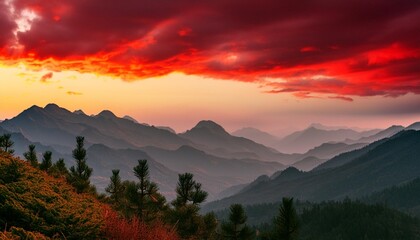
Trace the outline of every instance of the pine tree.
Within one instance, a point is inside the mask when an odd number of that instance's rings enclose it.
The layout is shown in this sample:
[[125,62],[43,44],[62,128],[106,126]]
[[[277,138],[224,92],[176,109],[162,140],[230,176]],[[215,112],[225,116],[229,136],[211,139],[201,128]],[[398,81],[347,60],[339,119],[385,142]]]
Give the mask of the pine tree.
[[69,172],[65,164],[65,162],[63,158],[61,158],[55,163],[54,163],[51,169],[51,174],[55,177],[59,178],[60,177],[67,177],[69,173]]
[[37,167],[38,165],[38,160],[35,148],[36,146],[32,144],[28,146],[28,151],[23,154],[23,155],[25,158],[32,166]]
[[47,151],[43,154],[43,158],[42,161],[40,165],[40,169],[48,172],[52,166],[52,153],[51,151]]
[[110,184],[106,187],[105,191],[111,195],[110,197],[114,205],[118,208],[120,204],[121,199],[123,196],[125,188],[121,180],[121,178],[119,175],[120,170],[116,169],[112,170],[112,175],[110,178]]
[[275,235],[276,239],[285,240],[293,240],[298,239],[299,222],[297,213],[293,203],[293,198],[282,198],[282,204],[279,209],[279,215],[274,219],[275,229]]
[[11,134],[2,134],[4,135],[0,136],[0,150],[1,150],[12,155],[14,152],[14,150],[12,148],[14,144],[14,143],[11,139]]
[[158,188],[156,183],[150,181],[149,170],[147,160],[138,160],[138,165],[134,167],[133,171],[135,175],[138,179],[138,183],[132,183],[127,185],[126,194],[128,199],[131,204],[133,209],[135,209],[137,215],[140,219],[148,221],[154,218],[158,211],[162,210],[163,206],[166,201],[163,196],[158,193]]
[[221,226],[222,231],[221,235],[223,239],[236,240],[243,240],[254,239],[254,234],[250,228],[246,225],[247,217],[243,208],[241,204],[234,204],[230,206],[229,222],[223,222]]
[[169,211],[167,218],[172,224],[177,226],[177,231],[182,239],[188,239],[194,236],[200,239],[205,238],[204,234],[213,231],[215,226],[212,224],[206,225],[205,220],[210,223],[210,219],[204,219],[199,213],[200,208],[199,205],[206,200],[208,194],[201,189],[201,184],[197,182],[193,179],[193,174],[189,173],[185,173],[183,174],[179,174],[178,184],[176,189],[177,197],[172,203],[175,208]]
[[193,174],[189,173],[185,173],[183,174],[179,174],[179,178],[176,190],[177,196],[173,203],[174,206],[179,207],[185,206],[190,203],[197,206],[198,205],[205,201],[208,195],[207,192],[203,191],[201,188],[201,184],[196,182],[193,178]]
[[68,177],[68,181],[75,187],[78,193],[87,192],[90,188],[90,177],[93,171],[93,169],[88,166],[86,162],[87,158],[86,157],[86,150],[84,147],[84,137],[78,136],[76,139],[76,148],[72,151],[73,157],[76,161],[76,167],[74,166],[70,167],[70,172]]

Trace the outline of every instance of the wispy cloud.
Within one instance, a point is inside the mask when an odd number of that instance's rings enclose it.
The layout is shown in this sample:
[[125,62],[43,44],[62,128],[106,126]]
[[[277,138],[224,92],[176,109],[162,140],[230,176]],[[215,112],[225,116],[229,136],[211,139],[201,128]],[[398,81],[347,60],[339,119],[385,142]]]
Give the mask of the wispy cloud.
[[40,82],[44,83],[48,83],[48,80],[52,79],[53,75],[53,72],[50,72],[45,74],[41,77]]
[[79,96],[84,94],[80,92],[70,91],[65,92],[69,95]]

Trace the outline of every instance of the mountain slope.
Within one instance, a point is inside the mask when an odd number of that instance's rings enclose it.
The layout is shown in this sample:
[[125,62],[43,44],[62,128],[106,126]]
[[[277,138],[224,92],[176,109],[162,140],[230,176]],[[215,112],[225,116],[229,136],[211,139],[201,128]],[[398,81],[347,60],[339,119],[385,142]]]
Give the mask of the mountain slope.
[[224,130],[221,126],[214,122],[210,121],[200,121],[195,127],[188,131],[178,135],[184,138],[199,145],[199,148],[213,155],[230,158],[248,158],[269,161],[276,161],[284,164],[290,161],[290,156],[285,154],[280,153],[261,144],[256,143],[253,141],[245,138],[232,136]]
[[420,218],[420,178],[417,178],[412,181],[401,185],[392,187],[373,194],[367,197],[363,198],[363,201],[369,203],[377,203],[386,204],[386,205],[414,215]]
[[126,149],[118,149],[120,150],[113,149],[101,144],[94,144],[87,149],[88,165],[94,169],[92,182],[98,187],[98,190],[103,190],[109,182],[109,178],[112,174],[111,169],[120,169],[120,175],[123,180],[136,180],[132,169],[138,164],[138,160],[144,159],[148,160],[151,180],[156,182],[160,188],[160,192],[171,199],[175,196],[174,193],[175,188],[178,177],[178,173],[169,169],[156,161],[146,153],[140,150]]
[[[34,234],[33,232],[39,232],[36,237],[42,239],[40,234],[51,238],[78,239],[97,239],[101,238],[101,229],[104,219],[102,214],[103,210],[103,205],[98,202],[94,197],[87,194],[76,194],[73,188],[66,183],[63,179],[56,179],[48,175],[44,172],[34,168],[24,161],[7,156],[0,153],[0,200],[0,226],[3,232],[11,227],[11,232],[15,231],[29,236]],[[16,168],[10,167],[14,165]]]
[[225,199],[207,204],[206,209],[218,209],[223,208],[233,203],[253,204],[264,202],[273,202],[285,196],[289,196],[304,200],[316,201],[334,199],[341,199],[347,196],[354,197],[360,197],[413,179],[420,176],[420,161],[418,156],[420,156],[420,131],[405,131],[385,141],[359,157],[339,167],[322,171],[314,171],[306,173],[297,174],[292,180],[288,178],[284,179],[281,174],[276,178],[259,186]]
[[170,169],[179,172],[190,172],[195,174],[195,176],[204,178],[202,183],[204,188],[211,189],[211,193],[219,192],[233,185],[241,184],[250,182],[260,175],[265,174],[271,174],[277,170],[283,169],[284,165],[274,162],[266,162],[250,159],[230,159],[213,156],[202,151],[189,146],[183,146],[176,150],[168,150],[151,147],[141,148],[150,156]]
[[343,142],[348,144],[363,143],[370,143],[386,138],[388,138],[405,129],[404,128],[403,126],[396,125],[394,125],[390,127],[379,132],[375,134],[370,136],[364,137],[354,140],[349,139]]

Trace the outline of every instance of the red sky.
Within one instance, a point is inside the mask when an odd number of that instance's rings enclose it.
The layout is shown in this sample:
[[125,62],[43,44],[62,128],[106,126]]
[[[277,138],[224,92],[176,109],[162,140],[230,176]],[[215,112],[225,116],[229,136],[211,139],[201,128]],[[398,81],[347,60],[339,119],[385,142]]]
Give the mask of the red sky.
[[[45,82],[54,77],[53,72],[70,71],[103,75],[129,82],[177,73],[215,79],[254,83],[256,87],[260,87],[263,94],[287,94],[299,99],[320,98],[332,101],[350,101],[377,96],[387,98],[393,98],[420,94],[420,0],[393,1],[365,0],[314,0],[292,1],[268,0],[214,0],[210,1],[162,0],[125,0],[121,1],[99,0],[7,0],[0,3],[0,62],[5,66],[13,67],[24,64],[28,71],[49,71],[41,80]],[[410,97],[412,107],[406,107],[411,114],[419,114],[418,97]]]

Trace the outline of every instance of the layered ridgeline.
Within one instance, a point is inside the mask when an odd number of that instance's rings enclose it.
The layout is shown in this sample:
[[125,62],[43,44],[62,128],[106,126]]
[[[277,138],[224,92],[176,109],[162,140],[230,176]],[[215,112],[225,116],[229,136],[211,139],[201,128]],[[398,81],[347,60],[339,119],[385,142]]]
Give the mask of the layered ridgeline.
[[92,182],[97,186],[98,190],[103,191],[112,168],[121,168],[121,176],[130,180],[134,180],[134,175],[131,170],[140,158],[149,160],[153,181],[157,182],[162,192],[169,198],[174,196],[174,185],[178,173],[191,172],[195,174],[202,183],[205,190],[209,192],[209,199],[215,199],[220,192],[231,187],[251,182],[261,175],[270,175],[289,166],[293,166],[301,170],[308,171],[341,153],[361,148],[377,138],[389,135],[400,129],[396,127],[380,132],[376,130],[370,131],[359,131],[347,129],[331,129],[316,125],[312,126],[306,130],[289,135],[288,139],[299,141],[304,138],[317,139],[317,132],[330,137],[339,132],[347,132],[339,139],[356,138],[350,142],[331,142],[333,138],[321,138],[329,141],[313,148],[302,154],[286,154],[246,138],[231,135],[223,127],[212,121],[202,121],[185,133],[177,134],[171,129],[167,127],[156,127],[139,123],[128,116],[121,118],[106,110],[96,115],[87,115],[81,111],[71,112],[54,104],[49,104],[44,108],[33,106],[12,119],[0,122],[0,133],[11,133],[15,144],[16,155],[21,156],[29,144],[34,144],[39,154],[48,151],[52,151],[53,161],[63,157],[69,166],[74,164],[71,155],[74,137],[80,135],[85,137],[88,150],[88,157],[93,168]]
[[[420,176],[420,131],[408,130],[399,133],[390,138],[368,146],[363,151],[357,150],[353,158],[350,156],[340,163],[331,168],[308,172],[302,172],[294,168],[289,168],[267,181],[262,182],[253,187],[232,196],[219,201],[213,202],[205,206],[207,210],[223,209],[233,203],[252,204],[267,202],[275,202],[285,196],[294,197],[301,200],[319,201],[324,200],[342,199],[348,196],[354,198],[361,197],[383,189],[409,181]],[[337,161],[336,158],[330,161]]]
[[[233,135],[247,138],[271,147],[281,152],[290,153],[304,153],[324,143],[345,142],[349,144],[360,143],[369,143],[379,139],[372,137],[382,131],[380,129],[359,131],[343,127],[327,127],[320,124],[313,124],[301,131],[294,132],[282,138],[274,136],[266,132],[253,128],[243,128],[232,133]],[[382,138],[391,136],[384,133]]]
[[261,156],[266,155],[271,157],[283,155],[262,145],[246,139],[230,136],[221,126],[209,121],[201,122],[189,132],[205,131],[210,132],[216,127],[220,131],[216,131],[214,135],[204,135],[199,138],[204,139],[217,137],[216,142],[223,142],[222,138],[233,143],[224,145],[225,149],[232,149],[231,151],[223,150],[221,155],[232,155],[228,157],[215,156],[203,150],[207,148],[209,152],[216,152],[215,148],[202,145],[174,133],[171,129],[140,124],[130,118],[119,118],[109,111],[104,111],[97,115],[89,116],[81,111],[71,112],[52,103],[43,108],[34,106],[26,110],[14,118],[0,123],[0,133],[11,133],[15,145],[16,155],[21,156],[27,149],[29,144],[34,144],[39,155],[46,151],[52,151],[53,161],[63,157],[69,166],[74,164],[71,155],[71,150],[74,146],[74,136],[81,135],[85,137],[89,162],[93,168],[92,182],[97,186],[98,190],[103,191],[112,169],[117,168],[121,169],[121,176],[130,180],[135,179],[132,169],[139,159],[148,159],[151,170],[152,180],[157,182],[162,192],[169,198],[173,198],[177,174],[187,172],[195,173],[205,190],[209,192],[210,199],[226,188],[238,184],[249,182],[262,174],[271,174],[275,171],[285,168],[280,159],[276,162],[270,162]]

